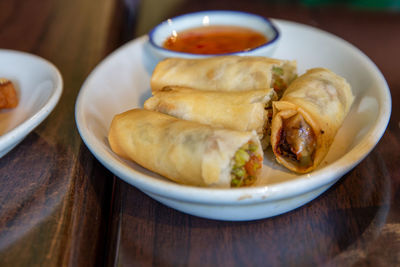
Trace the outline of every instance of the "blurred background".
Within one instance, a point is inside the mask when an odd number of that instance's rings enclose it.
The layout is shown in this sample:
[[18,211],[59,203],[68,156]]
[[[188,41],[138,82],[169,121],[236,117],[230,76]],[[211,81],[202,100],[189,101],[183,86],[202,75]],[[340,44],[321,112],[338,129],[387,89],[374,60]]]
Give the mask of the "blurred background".
[[[137,17],[134,15],[130,17],[136,19],[136,27],[134,31],[137,36],[145,34],[153,27],[163,20],[169,17],[179,15],[176,11],[181,7],[185,9],[192,8],[193,11],[201,9],[203,10],[218,9],[239,10],[246,11],[246,5],[235,1],[218,1],[218,4],[211,0],[165,0],[161,1],[155,0],[146,0],[142,1],[134,0],[123,0],[132,13],[141,14]],[[254,4],[260,5],[260,13],[265,11],[266,3],[271,10],[269,16],[274,17],[274,9],[281,10],[287,8],[289,13],[294,8],[309,8],[316,11],[323,9],[336,9],[338,13],[347,10],[357,11],[370,13],[371,12],[387,11],[396,13],[400,12],[400,0],[248,0]]]

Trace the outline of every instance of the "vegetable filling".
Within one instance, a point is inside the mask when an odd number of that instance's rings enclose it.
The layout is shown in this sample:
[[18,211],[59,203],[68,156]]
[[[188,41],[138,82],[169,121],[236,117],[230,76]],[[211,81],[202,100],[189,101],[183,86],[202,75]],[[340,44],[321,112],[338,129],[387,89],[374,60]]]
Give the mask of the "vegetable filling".
[[283,68],[275,66],[273,66],[272,69],[272,76],[271,87],[274,89],[278,96],[279,99],[287,88],[287,84],[283,78],[284,74],[284,72]]
[[281,155],[287,159],[292,161],[298,166],[303,168],[307,168],[313,165],[314,158],[314,154],[316,146],[315,135],[312,129],[304,119],[300,113],[283,121],[282,129],[280,134],[280,138],[279,142],[277,146],[277,152]]
[[233,165],[231,173],[231,186],[234,187],[248,186],[254,183],[256,179],[256,175],[258,171],[262,166],[262,158],[259,153],[257,145],[250,141],[237,150],[233,159]]

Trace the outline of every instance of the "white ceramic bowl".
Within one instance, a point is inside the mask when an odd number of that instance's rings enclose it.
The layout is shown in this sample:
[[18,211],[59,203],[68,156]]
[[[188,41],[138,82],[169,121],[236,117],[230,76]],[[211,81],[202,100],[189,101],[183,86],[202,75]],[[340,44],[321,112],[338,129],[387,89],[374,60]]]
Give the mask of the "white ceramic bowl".
[[0,77],[6,78],[12,81],[16,89],[19,98],[19,102],[17,108],[0,110],[0,158],[12,149],[20,142],[37,126],[47,117],[57,104],[62,92],[63,83],[61,75],[57,68],[53,64],[42,58],[27,53],[10,50],[4,50],[0,49]]
[[184,30],[203,26],[214,25],[223,25],[240,26],[252,29],[266,36],[269,41],[265,44],[250,50],[234,53],[228,53],[224,55],[271,56],[272,56],[278,44],[280,37],[278,29],[269,19],[254,14],[235,11],[203,11],[201,12],[191,13],[179,16],[166,20],[151,30],[149,36],[150,48],[155,57],[159,60],[169,57],[177,57],[194,58],[208,56],[214,56],[212,55],[203,55],[179,52],[169,50],[162,47],[164,41],[174,33],[178,33]]
[[297,60],[300,75],[312,67],[326,67],[346,78],[352,87],[356,99],[343,125],[336,136],[327,156],[319,167],[313,172],[302,175],[294,174],[276,163],[270,151],[266,153],[261,174],[256,184],[246,188],[220,189],[202,188],[177,184],[134,163],[118,157],[111,149],[107,140],[108,131],[112,118],[117,114],[133,108],[142,107],[145,100],[151,96],[150,83],[150,74],[146,69],[150,57],[144,48],[148,38],[143,37],[128,43],[107,57],[89,76],[82,87],[77,100],[75,114],[78,128],[84,142],[100,162],[116,175],[158,201],[177,210],[201,217],[223,220],[251,220],[271,217],[297,208],[317,197],[355,166],[373,149],[385,131],[391,112],[391,98],[389,89],[383,75],[371,60],[358,49],[349,43],[331,34],[309,26],[281,20],[274,20],[282,32],[282,38],[275,54],[277,58]]

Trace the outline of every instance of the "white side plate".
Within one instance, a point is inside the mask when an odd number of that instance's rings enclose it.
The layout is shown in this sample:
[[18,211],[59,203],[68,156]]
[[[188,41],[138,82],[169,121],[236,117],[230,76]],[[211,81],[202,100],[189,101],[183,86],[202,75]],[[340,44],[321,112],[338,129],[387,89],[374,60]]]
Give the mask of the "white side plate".
[[63,83],[61,75],[57,68],[51,63],[44,59],[31,54],[10,50],[4,50],[0,49],[0,78],[6,78],[13,82],[19,98],[19,102],[17,108],[0,110],[0,158],[12,149],[20,142],[36,127],[47,117],[57,104],[62,93]]

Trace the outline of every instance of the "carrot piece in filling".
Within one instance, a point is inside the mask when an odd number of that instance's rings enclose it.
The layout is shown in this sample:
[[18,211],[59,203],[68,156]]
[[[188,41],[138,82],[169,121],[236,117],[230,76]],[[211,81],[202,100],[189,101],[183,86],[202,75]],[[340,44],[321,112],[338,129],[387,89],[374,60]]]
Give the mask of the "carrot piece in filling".
[[256,179],[257,172],[262,166],[262,158],[259,153],[257,146],[252,142],[248,142],[240,148],[238,150],[235,154],[233,167],[231,173],[232,178],[231,182],[231,186],[233,187],[248,186],[254,183]]

